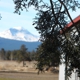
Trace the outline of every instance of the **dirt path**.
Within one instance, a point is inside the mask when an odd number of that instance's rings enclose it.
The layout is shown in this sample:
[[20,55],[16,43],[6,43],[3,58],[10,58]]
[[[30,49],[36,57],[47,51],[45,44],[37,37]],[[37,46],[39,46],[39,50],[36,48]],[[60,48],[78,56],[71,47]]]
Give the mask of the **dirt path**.
[[15,73],[8,72],[4,73],[6,72],[0,72],[0,78],[6,78],[10,79],[8,78],[19,80],[58,80],[58,74],[47,73],[43,73],[38,75],[37,73],[17,73],[13,72]]

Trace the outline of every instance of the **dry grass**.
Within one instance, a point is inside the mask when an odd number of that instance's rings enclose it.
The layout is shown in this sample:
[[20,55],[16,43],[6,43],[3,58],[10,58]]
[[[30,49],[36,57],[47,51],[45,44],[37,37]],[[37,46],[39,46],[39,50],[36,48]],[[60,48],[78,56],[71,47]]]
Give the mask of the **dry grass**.
[[[27,66],[23,67],[22,63],[18,63],[15,61],[0,61],[0,80],[58,80],[58,72],[55,73],[57,74],[51,73],[52,72],[50,71],[55,72],[54,68],[51,68],[48,72],[39,74],[38,76],[37,71],[35,68],[37,68],[35,66],[35,62],[31,61],[33,62],[30,62],[26,61],[26,65]],[[20,72],[22,73],[19,73]]]
[[[34,61],[30,62],[29,61],[25,61],[26,64],[24,68],[23,65],[23,63],[21,63],[23,62],[19,63],[15,61],[0,61],[0,71],[23,71],[23,72],[27,71],[25,72],[33,71],[37,70],[35,68],[35,62]],[[33,70],[32,71],[32,69],[33,69]]]

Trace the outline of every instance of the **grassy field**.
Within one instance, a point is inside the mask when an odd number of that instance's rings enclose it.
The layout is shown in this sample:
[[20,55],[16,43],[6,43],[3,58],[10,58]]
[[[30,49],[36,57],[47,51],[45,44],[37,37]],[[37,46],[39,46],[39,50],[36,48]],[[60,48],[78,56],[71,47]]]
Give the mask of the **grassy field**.
[[39,75],[35,73],[0,73],[0,80],[58,80],[58,74],[46,73],[39,74]]
[[27,66],[23,67],[22,63],[18,63],[15,61],[0,61],[0,80],[58,80],[58,73],[54,74],[56,73],[52,73],[50,72],[51,68],[48,72],[44,73],[42,73],[38,75],[37,72],[38,71],[34,68],[36,68],[35,65],[36,62],[34,61],[30,62],[26,61],[26,65]]

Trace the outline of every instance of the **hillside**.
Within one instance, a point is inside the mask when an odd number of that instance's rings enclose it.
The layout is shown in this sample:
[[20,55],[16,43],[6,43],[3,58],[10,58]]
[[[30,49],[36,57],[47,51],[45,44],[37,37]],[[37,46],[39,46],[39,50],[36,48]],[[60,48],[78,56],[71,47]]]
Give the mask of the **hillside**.
[[20,49],[20,48],[23,43],[26,47],[27,49],[28,47],[28,51],[36,50],[36,48],[42,43],[38,41],[30,42],[28,42],[15,40],[3,38],[0,37],[0,49],[3,48],[6,50],[15,50]]

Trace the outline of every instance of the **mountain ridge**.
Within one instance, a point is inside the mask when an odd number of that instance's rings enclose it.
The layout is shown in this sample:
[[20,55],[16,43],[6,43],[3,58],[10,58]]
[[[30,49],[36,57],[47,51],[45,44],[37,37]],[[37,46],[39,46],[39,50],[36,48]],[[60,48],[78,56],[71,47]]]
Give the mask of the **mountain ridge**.
[[33,42],[29,42],[23,41],[14,40],[3,38],[0,37],[0,49],[3,48],[6,50],[19,50],[22,44],[23,46],[23,43],[26,47],[27,49],[28,47],[28,51],[31,51],[36,50],[41,43],[42,42],[37,41]]
[[17,27],[15,28],[11,28],[2,32],[0,32],[0,49],[3,48],[6,50],[16,50],[20,49],[21,45],[23,45],[23,43],[26,47],[26,49],[27,47],[29,51],[36,50],[36,49],[41,43],[39,40],[39,36],[37,36],[28,31],[28,30],[21,27]]
[[22,41],[31,42],[38,41],[39,40],[39,36],[37,36],[28,31],[28,30],[21,27],[17,28],[18,27],[14,28],[11,28],[2,32],[0,32],[0,37],[10,39],[18,40]]

